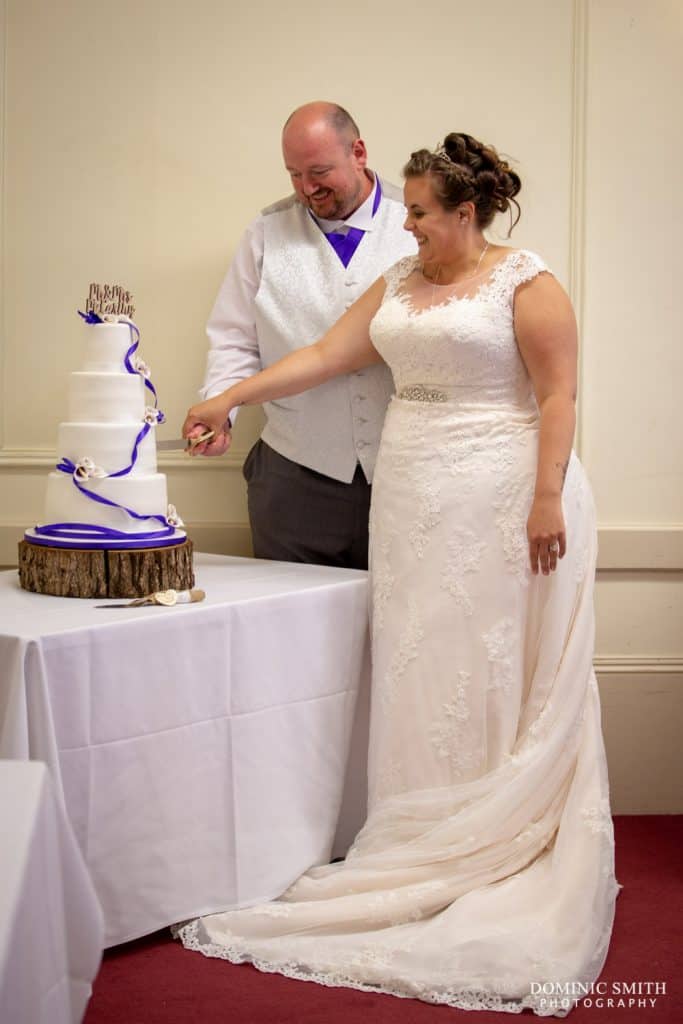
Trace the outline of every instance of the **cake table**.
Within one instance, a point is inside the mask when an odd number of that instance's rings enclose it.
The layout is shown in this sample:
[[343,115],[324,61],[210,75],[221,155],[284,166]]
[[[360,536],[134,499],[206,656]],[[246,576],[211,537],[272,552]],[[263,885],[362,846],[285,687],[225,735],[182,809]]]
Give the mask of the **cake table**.
[[100,601],[60,599],[21,590],[15,572],[0,573],[0,757],[45,761],[64,804],[104,913],[106,946],[121,943],[185,918],[273,898],[310,866],[346,850],[365,817],[368,691],[367,574],[354,570],[198,554],[195,567],[198,585],[207,593],[204,602],[172,607],[96,608]]

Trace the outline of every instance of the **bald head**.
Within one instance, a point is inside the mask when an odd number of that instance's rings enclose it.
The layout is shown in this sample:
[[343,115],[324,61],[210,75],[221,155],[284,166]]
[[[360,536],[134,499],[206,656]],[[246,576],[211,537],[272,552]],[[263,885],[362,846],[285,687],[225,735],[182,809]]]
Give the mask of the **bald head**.
[[283,144],[286,136],[329,131],[335,134],[341,142],[346,142],[349,146],[360,137],[358,126],[349,113],[340,105],[323,101],[316,101],[301,106],[292,112],[285,123],[283,129]]
[[301,106],[291,114],[283,127],[282,146],[284,161],[299,200],[321,219],[342,220],[351,215],[364,201],[372,190],[372,179],[366,171],[367,155],[364,142],[360,139],[357,126],[346,110],[335,104],[319,101]]

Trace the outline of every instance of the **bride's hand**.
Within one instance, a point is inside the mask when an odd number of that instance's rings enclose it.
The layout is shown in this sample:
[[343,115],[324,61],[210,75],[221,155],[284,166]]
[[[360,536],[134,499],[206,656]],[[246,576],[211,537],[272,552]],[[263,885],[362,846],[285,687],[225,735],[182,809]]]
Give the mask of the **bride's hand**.
[[566,540],[565,525],[562,510],[561,496],[534,497],[534,499],[527,522],[527,532],[531,569],[534,574],[538,574],[539,566],[543,574],[547,575],[557,568],[557,560],[566,554]]
[[198,437],[210,430],[214,431],[214,436],[211,441],[202,443],[195,446],[189,453],[209,456],[222,454],[229,448],[231,441],[231,426],[228,418],[230,410],[223,395],[219,395],[189,408],[182,430],[182,437],[189,438]]

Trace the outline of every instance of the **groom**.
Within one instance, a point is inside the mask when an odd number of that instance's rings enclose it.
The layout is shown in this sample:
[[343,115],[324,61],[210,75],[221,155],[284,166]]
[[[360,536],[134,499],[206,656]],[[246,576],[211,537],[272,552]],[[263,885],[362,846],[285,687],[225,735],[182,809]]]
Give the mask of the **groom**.
[[[315,342],[391,264],[415,251],[414,239],[403,230],[405,212],[400,191],[367,168],[367,151],[356,124],[346,110],[333,103],[313,102],[294,110],[284,125],[281,150],[295,193],[263,210],[245,231],[218,295],[208,323],[209,350],[202,397],[208,399],[299,347]],[[367,568],[370,489],[383,418],[394,385],[387,367],[377,365],[331,381],[304,394],[265,404],[266,424],[261,437],[249,453],[244,466],[255,557]],[[209,445],[203,454],[220,455],[230,443]]]

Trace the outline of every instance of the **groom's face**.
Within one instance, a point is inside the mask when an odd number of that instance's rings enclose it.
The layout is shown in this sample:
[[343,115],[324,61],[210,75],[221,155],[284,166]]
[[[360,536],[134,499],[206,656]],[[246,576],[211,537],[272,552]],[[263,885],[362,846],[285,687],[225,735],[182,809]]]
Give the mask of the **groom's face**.
[[359,139],[352,140],[341,137],[331,128],[324,125],[315,125],[309,130],[297,131],[294,127],[283,134],[283,154],[286,167],[299,200],[317,216],[329,220],[343,220],[358,208],[369,193],[369,179],[365,171],[367,156],[364,142]]

